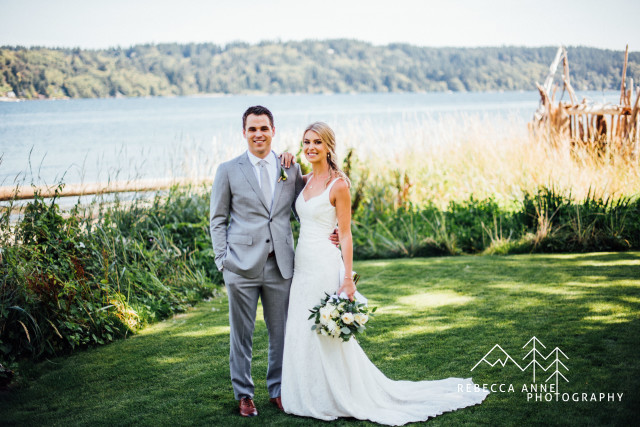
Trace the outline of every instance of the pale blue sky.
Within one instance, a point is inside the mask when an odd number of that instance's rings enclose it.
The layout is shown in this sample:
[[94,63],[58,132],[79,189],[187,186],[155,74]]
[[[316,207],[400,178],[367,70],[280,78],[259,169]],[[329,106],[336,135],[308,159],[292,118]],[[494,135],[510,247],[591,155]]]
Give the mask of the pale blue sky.
[[508,45],[531,46],[581,45],[622,50],[628,42],[632,51],[640,51],[640,0],[619,0],[611,3],[598,0],[394,0],[389,1],[363,0],[327,0],[317,1],[293,0],[219,0],[0,0],[0,45],[100,48],[147,43],[178,42],[211,42],[222,45],[237,40],[253,43],[263,40],[289,40],[349,38],[380,44],[404,42],[420,46],[497,46]]

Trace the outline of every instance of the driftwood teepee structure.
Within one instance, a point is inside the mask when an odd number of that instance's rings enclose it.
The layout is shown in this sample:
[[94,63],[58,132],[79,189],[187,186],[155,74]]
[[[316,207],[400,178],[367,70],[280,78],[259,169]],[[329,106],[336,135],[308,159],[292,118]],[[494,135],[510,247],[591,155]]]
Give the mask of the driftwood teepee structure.
[[[566,48],[560,47],[551,66],[544,85],[536,84],[541,96],[540,105],[534,116],[532,126],[534,130],[541,130],[549,135],[551,141],[556,141],[560,138],[567,138],[574,144],[587,145],[599,150],[607,150],[615,147],[624,157],[638,158],[640,137],[640,116],[639,111],[640,87],[634,89],[633,79],[626,76],[628,57],[628,46],[627,44],[622,75],[620,104],[593,103],[584,98],[579,103],[570,82],[569,67]],[[559,85],[553,85],[554,75],[562,59],[563,65],[562,79],[565,91],[569,94],[570,102],[560,101],[555,104],[555,95]]]

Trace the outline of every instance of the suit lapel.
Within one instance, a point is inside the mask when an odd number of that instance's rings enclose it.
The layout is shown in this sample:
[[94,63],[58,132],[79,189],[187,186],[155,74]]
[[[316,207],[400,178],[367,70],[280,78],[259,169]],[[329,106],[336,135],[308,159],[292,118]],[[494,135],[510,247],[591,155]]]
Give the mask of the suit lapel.
[[272,209],[275,208],[276,205],[278,201],[284,184],[284,180],[279,178],[283,175],[282,174],[283,169],[278,160],[277,165],[278,165],[277,172],[277,176],[273,200]]
[[265,199],[263,195],[254,172],[254,167],[251,163],[246,153],[240,157],[239,164],[239,168],[242,172],[249,183],[252,189],[256,195],[268,212],[270,211],[270,207],[267,204]]

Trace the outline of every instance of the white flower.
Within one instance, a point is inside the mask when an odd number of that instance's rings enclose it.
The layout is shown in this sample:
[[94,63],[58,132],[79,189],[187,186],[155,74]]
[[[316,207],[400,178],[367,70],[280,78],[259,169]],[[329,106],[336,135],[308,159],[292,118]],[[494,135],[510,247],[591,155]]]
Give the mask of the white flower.
[[341,316],[342,321],[346,324],[348,325],[354,322],[354,315],[348,311]]
[[329,321],[331,318],[331,312],[327,310],[324,307],[320,309],[320,323],[323,325],[327,325]]
[[333,320],[329,320],[329,321],[326,326],[328,331],[332,333],[333,335],[336,330],[340,331],[338,330],[337,323]]
[[340,316],[340,312],[336,309],[334,309],[331,313],[331,317],[334,318],[338,318]]
[[339,336],[341,331],[340,330],[340,329],[336,327],[331,333],[332,336],[335,337]]
[[338,306],[338,310],[343,311],[344,311],[346,303],[345,302],[341,302]]
[[336,308],[336,306],[331,304],[327,303],[323,308],[330,312],[334,311]]
[[367,323],[368,319],[368,315],[360,313],[357,313],[354,317],[355,322],[362,326],[363,325]]
[[327,329],[321,328],[320,327],[320,331],[321,335],[326,336],[328,335],[327,331],[325,330]]

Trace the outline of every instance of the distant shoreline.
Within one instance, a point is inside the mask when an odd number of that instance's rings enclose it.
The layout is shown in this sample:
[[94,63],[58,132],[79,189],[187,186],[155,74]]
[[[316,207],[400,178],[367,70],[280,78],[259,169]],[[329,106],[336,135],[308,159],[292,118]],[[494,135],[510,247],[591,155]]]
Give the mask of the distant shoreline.
[[[82,99],[159,96],[186,96],[215,97],[228,95],[317,94],[447,92],[468,92],[536,90],[535,82],[544,82],[557,49],[553,47],[432,48],[399,44],[379,46],[351,39],[292,42],[267,42],[256,45],[233,43],[223,47],[213,44],[175,44],[137,45],[128,49],[102,50],[0,47],[0,96],[23,99]],[[572,87],[578,91],[620,88],[620,68],[624,62],[624,52],[582,47],[568,47]],[[628,77],[637,80],[640,51],[628,54]]]
[[[472,91],[454,91],[450,90],[434,91],[423,91],[369,92],[327,92],[319,93],[297,92],[276,93],[262,92],[258,91],[234,94],[230,93],[208,93],[184,95],[126,96],[92,97],[87,98],[55,97],[48,98],[44,97],[34,98],[0,97],[0,102],[8,102],[57,101],[99,100],[134,99],[149,99],[194,98],[221,98],[251,96],[294,96],[317,95],[325,96],[342,95],[368,95],[433,94],[485,94],[508,93],[537,93],[537,90],[516,89],[511,90],[494,90]],[[617,93],[620,89],[605,89],[603,90],[580,90],[579,93],[590,92],[594,92],[603,94],[610,93]]]

